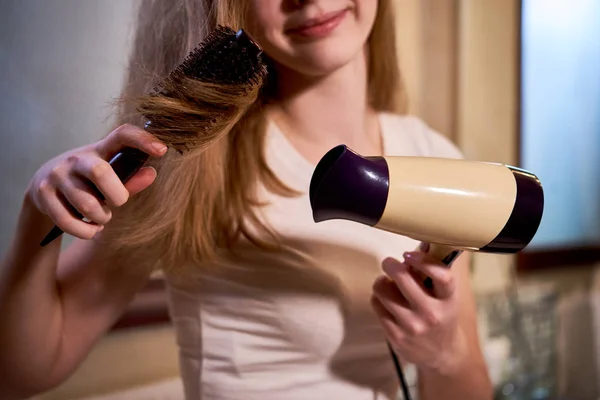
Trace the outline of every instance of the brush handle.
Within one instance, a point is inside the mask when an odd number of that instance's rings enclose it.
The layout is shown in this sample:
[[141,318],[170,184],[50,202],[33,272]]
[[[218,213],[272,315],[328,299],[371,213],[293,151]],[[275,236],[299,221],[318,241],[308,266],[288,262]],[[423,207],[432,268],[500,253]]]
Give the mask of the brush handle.
[[[109,163],[122,183],[126,183],[131,177],[137,173],[149,158],[148,154],[134,148],[127,147],[115,155],[109,162]],[[61,228],[55,225],[52,229],[41,242],[40,246],[44,247],[59,237],[64,233]],[[85,218],[75,210],[73,210],[74,214],[80,219]],[[104,200],[103,196],[99,194],[100,200]]]

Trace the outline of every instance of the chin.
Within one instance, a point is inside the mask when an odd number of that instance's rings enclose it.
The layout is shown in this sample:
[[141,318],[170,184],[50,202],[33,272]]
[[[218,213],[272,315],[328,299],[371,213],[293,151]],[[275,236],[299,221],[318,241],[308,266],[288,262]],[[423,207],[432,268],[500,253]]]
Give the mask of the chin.
[[325,38],[311,41],[291,40],[287,38],[279,42],[280,46],[274,46],[266,52],[281,66],[296,73],[308,76],[325,76],[345,66],[358,60],[364,61],[364,50],[369,32],[358,29],[345,29]]
[[307,76],[326,76],[351,63],[359,57],[363,56],[362,47],[352,46],[343,46],[332,44],[321,43],[320,45],[309,49],[304,49],[292,55],[286,60],[282,60],[281,64],[290,69]]

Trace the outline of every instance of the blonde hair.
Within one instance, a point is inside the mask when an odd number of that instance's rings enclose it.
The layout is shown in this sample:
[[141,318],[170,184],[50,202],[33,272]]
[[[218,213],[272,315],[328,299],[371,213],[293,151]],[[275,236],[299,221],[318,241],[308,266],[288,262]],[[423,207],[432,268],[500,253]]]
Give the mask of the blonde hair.
[[[266,98],[259,97],[241,119],[229,130],[199,155],[184,157],[172,152],[154,164],[159,174],[154,184],[133,198],[115,214],[104,233],[115,251],[128,260],[126,264],[139,263],[138,259],[161,259],[160,268],[168,270],[186,265],[204,263],[235,253],[235,245],[242,238],[261,248],[277,249],[277,235],[260,220],[257,208],[261,206],[256,190],[259,183],[272,192],[284,196],[292,196],[297,194],[281,182],[268,166],[263,155],[267,120],[263,108]],[[122,96],[130,99],[148,92],[155,83],[150,77],[165,77],[218,23],[237,29],[244,27],[245,0],[141,0],[128,73]],[[396,53],[394,17],[391,0],[379,0],[378,13],[368,42],[368,93],[371,106],[378,111],[400,112],[403,106],[403,94]],[[118,123],[130,122],[135,113],[125,102],[118,113]]]

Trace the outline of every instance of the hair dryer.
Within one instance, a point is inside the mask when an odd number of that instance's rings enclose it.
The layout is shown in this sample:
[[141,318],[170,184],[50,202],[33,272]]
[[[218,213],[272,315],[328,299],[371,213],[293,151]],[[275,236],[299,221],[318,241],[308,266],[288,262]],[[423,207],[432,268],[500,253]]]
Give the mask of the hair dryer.
[[421,241],[430,243],[429,254],[448,265],[462,250],[496,253],[515,253],[526,247],[536,234],[543,214],[544,202],[543,188],[538,178],[530,172],[514,167],[496,163],[427,157],[384,156],[366,157],[358,154],[343,144],[328,151],[318,163],[311,179],[309,196],[315,222],[337,219],[349,220],[406,236]]

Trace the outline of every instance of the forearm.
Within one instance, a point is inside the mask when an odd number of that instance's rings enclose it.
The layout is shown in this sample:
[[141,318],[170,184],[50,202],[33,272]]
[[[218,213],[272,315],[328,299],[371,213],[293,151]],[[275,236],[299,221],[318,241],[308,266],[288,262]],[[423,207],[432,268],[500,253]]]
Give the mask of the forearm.
[[[0,386],[7,388],[22,380],[25,386],[36,386],[36,382],[43,382],[48,378],[43,374],[51,370],[57,356],[60,340],[62,320],[59,294],[57,289],[55,277],[60,247],[60,240],[44,248],[39,247],[39,242],[45,233],[52,228],[52,222],[37,210],[26,196],[20,214],[15,237],[2,263],[0,271],[0,340]],[[40,372],[40,376],[35,376],[36,372]]]
[[471,355],[467,360],[451,370],[443,371],[418,369],[419,395],[420,400],[456,399],[467,400],[491,400],[493,397],[493,388],[488,373],[486,365],[480,356],[476,355]]
[[3,262],[0,272],[0,344],[0,385],[5,391],[9,388],[20,392],[20,398],[51,388],[64,380],[76,369],[95,343],[109,328],[147,279],[149,273],[142,268],[115,268],[115,263],[96,240],[76,240],[65,252],[60,252],[60,238],[45,247],[40,247],[40,241],[54,224],[25,198],[14,242]]

